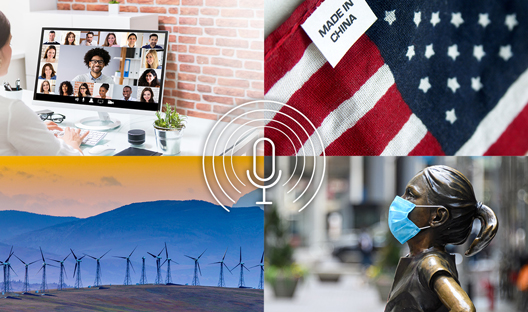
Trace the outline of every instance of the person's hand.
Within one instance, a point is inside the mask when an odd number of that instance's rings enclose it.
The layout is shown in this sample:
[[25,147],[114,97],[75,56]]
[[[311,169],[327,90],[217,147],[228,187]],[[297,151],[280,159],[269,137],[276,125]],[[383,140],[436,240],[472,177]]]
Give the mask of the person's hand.
[[80,135],[81,129],[74,129],[67,127],[64,130],[64,135],[60,138],[65,141],[65,143],[82,152],[80,148],[82,141],[89,133],[89,131],[86,131],[82,136]]
[[50,131],[57,130],[62,131],[64,130],[55,123],[51,121],[44,121],[45,124],[48,130]]

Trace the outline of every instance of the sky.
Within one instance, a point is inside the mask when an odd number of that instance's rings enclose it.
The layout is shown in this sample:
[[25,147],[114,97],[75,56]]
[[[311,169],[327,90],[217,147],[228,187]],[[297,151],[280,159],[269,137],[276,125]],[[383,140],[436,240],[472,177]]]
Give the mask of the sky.
[[[206,185],[202,165],[202,157],[2,157],[0,164],[0,210],[16,210],[56,216],[72,216],[82,218],[93,216],[131,203],[158,200],[182,200],[199,199],[217,204]],[[235,171],[246,186],[237,182],[237,188],[240,192],[225,189],[234,201],[256,188],[247,182],[245,171],[252,168],[252,157],[235,157],[233,162]],[[228,185],[223,174],[219,173],[221,185]],[[222,196],[216,196],[226,205],[233,205]],[[207,173],[210,182],[213,176],[209,166],[207,166]],[[212,187],[216,194],[220,192],[212,179]],[[221,166],[221,159],[215,160],[217,171]],[[230,172],[231,180],[235,180]]]

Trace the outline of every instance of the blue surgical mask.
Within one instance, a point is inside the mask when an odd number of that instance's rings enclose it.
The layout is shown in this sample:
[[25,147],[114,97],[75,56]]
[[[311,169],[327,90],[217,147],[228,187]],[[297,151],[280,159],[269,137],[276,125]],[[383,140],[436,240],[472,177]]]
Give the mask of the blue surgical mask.
[[417,205],[398,196],[396,196],[390,206],[389,211],[388,221],[389,227],[391,232],[398,241],[403,244],[418,234],[421,230],[426,229],[431,227],[429,226],[419,228],[408,218],[408,214],[416,207],[421,208],[437,208],[441,206],[423,205]]

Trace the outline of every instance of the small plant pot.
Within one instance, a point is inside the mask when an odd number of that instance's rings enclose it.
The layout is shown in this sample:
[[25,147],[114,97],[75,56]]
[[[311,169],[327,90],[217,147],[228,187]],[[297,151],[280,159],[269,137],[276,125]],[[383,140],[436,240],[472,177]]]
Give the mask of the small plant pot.
[[110,15],[118,15],[119,13],[119,5],[121,4],[109,4],[108,7],[108,11]]
[[154,126],[157,147],[159,152],[163,153],[165,155],[179,155],[181,151],[180,152],[180,147],[182,135],[182,129],[171,129],[161,128]]
[[275,280],[271,282],[274,292],[275,296],[277,297],[288,298],[292,298],[295,292],[298,282],[299,278],[291,277],[277,276]]

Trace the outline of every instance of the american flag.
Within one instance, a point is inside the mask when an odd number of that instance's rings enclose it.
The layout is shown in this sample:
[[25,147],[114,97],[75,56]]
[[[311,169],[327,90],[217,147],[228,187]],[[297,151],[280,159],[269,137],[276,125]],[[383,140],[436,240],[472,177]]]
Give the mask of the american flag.
[[[287,104],[299,110],[314,124],[322,138],[324,146],[318,146],[314,154],[343,155],[522,155],[528,152],[528,5],[527,0],[472,0],[416,1],[406,0],[366,1],[378,19],[350,49],[336,67],[332,68],[300,26],[323,1],[319,0],[305,0],[295,11],[288,20],[265,39],[265,98]],[[266,128],[265,135],[276,143],[276,155],[295,155],[309,141],[308,136],[314,137],[314,130],[306,123],[301,122],[308,133],[288,129],[279,123],[294,125],[284,114],[272,114],[271,128]],[[296,132],[301,139],[291,144],[283,133],[277,130]],[[290,114],[290,109],[282,106],[281,113]]]

